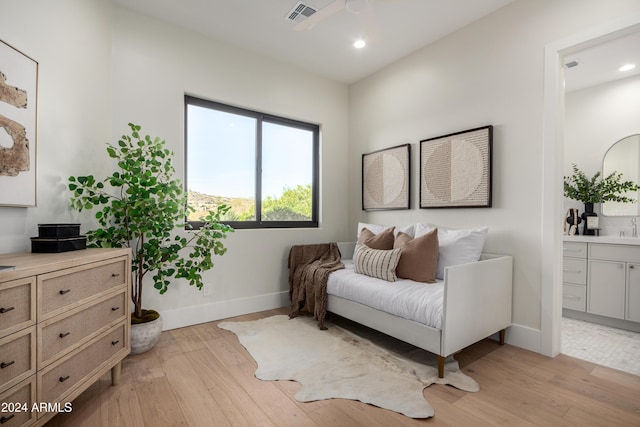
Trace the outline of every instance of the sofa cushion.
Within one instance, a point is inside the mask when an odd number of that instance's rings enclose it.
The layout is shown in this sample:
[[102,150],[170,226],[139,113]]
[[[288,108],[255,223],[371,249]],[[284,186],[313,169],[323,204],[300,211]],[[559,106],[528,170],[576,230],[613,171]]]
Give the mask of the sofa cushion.
[[475,229],[451,229],[439,226],[419,224],[416,225],[416,238],[437,229],[439,249],[438,265],[436,275],[436,279],[444,279],[444,271],[446,267],[454,265],[478,261],[480,257],[483,247],[488,228],[484,227]]
[[362,244],[357,244],[354,254],[354,266],[355,272],[380,279],[392,282],[397,280],[396,269],[401,253],[401,249],[382,250],[372,249]]
[[396,275],[400,278],[405,278],[420,282],[431,283],[435,283],[439,249],[438,240],[438,229],[432,231],[412,239],[407,233],[399,232],[394,243],[394,249],[400,248],[402,251],[396,270]]
[[366,228],[362,230],[358,238],[358,243],[363,244],[373,249],[388,250],[393,249],[394,241],[394,227],[384,229],[384,230],[376,234],[370,230]]
[[383,225],[366,223],[359,222],[358,225],[357,232],[357,236],[355,237],[359,238],[361,233],[365,228],[372,232],[374,235],[392,227],[392,226]]
[[[393,226],[365,223],[359,222],[357,228],[357,233],[356,240],[358,239],[363,229],[366,228],[375,234],[378,234],[383,231],[387,229],[392,228]],[[409,235],[413,238],[415,233],[415,225],[411,225],[402,227],[395,227],[395,233],[396,237],[399,232],[403,232]]]

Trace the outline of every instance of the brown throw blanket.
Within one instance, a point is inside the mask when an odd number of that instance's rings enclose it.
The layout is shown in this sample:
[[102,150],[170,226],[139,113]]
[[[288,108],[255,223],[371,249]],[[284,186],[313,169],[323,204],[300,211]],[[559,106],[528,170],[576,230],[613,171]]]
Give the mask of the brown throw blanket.
[[340,261],[341,255],[336,243],[326,243],[322,244],[296,245],[290,249],[288,264],[289,270],[289,292],[291,303],[289,314],[290,318],[298,316],[303,309],[312,314],[317,321],[319,329],[326,329],[323,323],[327,310],[327,296],[326,287],[329,274],[334,271],[344,268],[344,264]]

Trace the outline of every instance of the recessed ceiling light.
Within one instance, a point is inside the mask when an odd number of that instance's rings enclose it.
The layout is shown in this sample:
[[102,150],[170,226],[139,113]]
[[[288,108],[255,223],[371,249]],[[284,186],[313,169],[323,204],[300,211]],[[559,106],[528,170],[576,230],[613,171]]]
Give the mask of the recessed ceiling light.
[[619,68],[619,71],[628,71],[633,69],[637,66],[634,64],[626,64]]
[[358,49],[364,48],[366,46],[366,42],[363,40],[361,39],[354,42],[353,46]]

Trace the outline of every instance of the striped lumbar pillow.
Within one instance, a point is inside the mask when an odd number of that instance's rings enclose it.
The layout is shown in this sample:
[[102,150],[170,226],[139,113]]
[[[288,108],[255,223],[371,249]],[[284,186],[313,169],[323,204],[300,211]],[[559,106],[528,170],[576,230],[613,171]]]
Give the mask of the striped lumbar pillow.
[[354,254],[354,262],[355,272],[358,273],[392,282],[397,280],[396,272],[395,272],[401,253],[401,249],[383,250],[372,249],[362,244],[357,244]]

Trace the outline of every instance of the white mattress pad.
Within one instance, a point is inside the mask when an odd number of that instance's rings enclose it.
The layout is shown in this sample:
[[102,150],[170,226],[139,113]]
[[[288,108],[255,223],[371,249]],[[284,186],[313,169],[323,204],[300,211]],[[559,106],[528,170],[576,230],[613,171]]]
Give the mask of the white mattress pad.
[[441,330],[442,322],[444,281],[439,280],[435,283],[423,283],[405,279],[398,279],[395,283],[355,273],[352,260],[343,260],[345,268],[331,273],[327,283],[327,293],[336,296],[363,304],[382,311],[436,328]]

